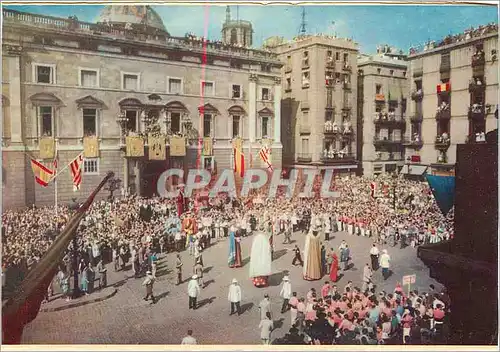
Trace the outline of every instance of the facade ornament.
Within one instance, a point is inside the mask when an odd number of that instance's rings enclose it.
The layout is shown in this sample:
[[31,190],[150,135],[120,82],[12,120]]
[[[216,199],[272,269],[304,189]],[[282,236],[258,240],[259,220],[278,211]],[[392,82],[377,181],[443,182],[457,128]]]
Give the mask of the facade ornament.
[[249,80],[253,82],[257,82],[258,78],[257,74],[253,73],[251,73],[249,77]]
[[281,83],[281,78],[280,77],[276,77],[274,78],[275,82],[276,85],[280,85]]

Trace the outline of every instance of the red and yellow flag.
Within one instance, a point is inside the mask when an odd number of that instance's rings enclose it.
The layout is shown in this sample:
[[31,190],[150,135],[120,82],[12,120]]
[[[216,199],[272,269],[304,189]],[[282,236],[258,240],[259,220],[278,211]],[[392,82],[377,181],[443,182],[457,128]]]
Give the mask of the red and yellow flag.
[[40,185],[46,188],[54,176],[55,175],[55,171],[48,168],[46,166],[39,162],[33,159],[31,159],[31,164],[33,172],[35,177],[35,181]]
[[450,83],[445,83],[443,84],[437,85],[437,93],[445,92],[449,92],[451,90],[451,86]]

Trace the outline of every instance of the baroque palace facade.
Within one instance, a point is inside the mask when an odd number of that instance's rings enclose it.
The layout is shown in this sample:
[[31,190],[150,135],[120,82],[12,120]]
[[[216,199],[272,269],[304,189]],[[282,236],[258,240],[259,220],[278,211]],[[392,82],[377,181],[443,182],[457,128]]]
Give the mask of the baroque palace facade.
[[[66,202],[74,198],[82,199],[96,186],[108,171],[113,171],[131,193],[147,196],[155,194],[157,177],[167,168],[175,167],[187,169],[199,166],[215,171],[232,167],[232,138],[242,138],[247,166],[264,167],[257,155],[262,145],[270,145],[273,165],[281,168],[281,64],[276,54],[266,51],[250,49],[252,25],[245,21],[238,28],[238,21],[232,21],[228,9],[221,42],[210,42],[190,35],[180,38],[170,36],[159,16],[148,6],[106,6],[97,23],[80,22],[76,17],[64,19],[3,9],[2,106],[3,207],[8,208],[34,205],[53,204],[56,187],[59,201]],[[85,150],[86,156],[83,167],[83,182],[80,190],[74,193],[70,170],[61,172],[56,186],[52,183],[46,188],[36,185],[30,163],[30,156],[51,167],[56,154],[44,149],[49,144],[57,154],[59,171]],[[128,136],[165,136],[164,156],[152,159],[146,137],[138,154],[131,157],[125,146]]]

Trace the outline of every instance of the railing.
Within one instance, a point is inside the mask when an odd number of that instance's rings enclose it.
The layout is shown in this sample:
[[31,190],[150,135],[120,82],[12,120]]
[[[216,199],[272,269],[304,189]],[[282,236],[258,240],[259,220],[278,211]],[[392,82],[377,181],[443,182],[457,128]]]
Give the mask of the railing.
[[378,112],[378,116],[376,112],[376,115],[374,115],[374,122],[375,124],[386,125],[391,125],[396,126],[400,125],[402,126],[406,124],[406,122],[403,118],[399,117],[396,117],[396,115],[387,115],[379,113]]
[[471,61],[471,65],[474,67],[479,66],[484,66],[485,64],[485,56],[484,52],[480,52],[472,55]]
[[481,120],[485,118],[485,109],[484,105],[480,104],[475,104],[469,107],[469,112],[468,114],[470,119],[479,120]]
[[338,134],[342,132],[341,129],[337,125],[335,129],[333,126],[326,125],[325,123],[323,130],[325,134]]
[[418,138],[404,138],[403,143],[404,146],[415,147],[421,147],[423,146],[423,142],[421,138],[420,137]]
[[386,137],[379,137],[375,136],[373,141],[375,145],[379,145],[386,144],[386,145],[393,144],[402,144],[403,140],[399,139],[395,139]]
[[334,151],[335,152],[327,151],[326,155],[325,156],[325,151],[320,159],[323,163],[337,163],[345,161],[351,161],[355,160],[355,155],[352,153],[345,153]]
[[353,89],[351,87],[351,83],[345,82],[344,81],[343,86],[344,90],[349,90]]
[[472,93],[477,92],[481,92],[485,91],[486,87],[486,84],[483,79],[482,83],[481,81],[471,82],[469,84],[469,92]]
[[436,112],[436,120],[447,120],[451,119],[451,112],[450,108],[442,110]]
[[312,157],[311,153],[299,153],[297,156],[297,161],[300,162],[310,162],[312,161]]
[[332,58],[327,58],[326,63],[326,67],[329,68],[335,68],[335,60]]
[[438,149],[446,149],[450,146],[451,142],[451,140],[449,136],[446,138],[445,138],[441,136],[437,136],[435,140],[435,147]]
[[352,67],[350,65],[346,64],[344,64],[342,68],[345,72],[346,71],[351,72],[352,71]]
[[[82,21],[28,13],[7,9],[2,9],[4,22],[17,22],[23,25],[29,25],[72,31],[99,34],[104,33],[108,34],[112,37],[121,37],[134,40],[143,41],[153,44],[157,43],[175,49],[184,49],[198,52],[204,52],[205,48],[208,53],[221,54],[225,54],[247,58],[253,58],[263,60],[278,61],[278,57],[276,53],[227,45],[220,42],[205,41],[182,37],[167,37],[164,39],[159,39],[167,34],[156,29],[148,33],[138,33],[133,30],[127,30],[102,24],[91,23]],[[140,24],[139,27],[144,27]]]

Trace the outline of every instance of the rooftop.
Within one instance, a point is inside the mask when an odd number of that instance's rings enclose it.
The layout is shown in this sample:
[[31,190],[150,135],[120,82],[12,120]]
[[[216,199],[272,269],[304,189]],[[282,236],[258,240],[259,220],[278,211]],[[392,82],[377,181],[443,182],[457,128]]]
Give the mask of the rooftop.
[[292,40],[284,40],[282,37],[281,40],[275,42],[275,48],[277,48],[281,51],[286,51],[285,45],[289,48],[296,48],[316,44],[321,44],[329,46],[345,48],[353,50],[358,50],[358,43],[349,38],[344,38],[338,37],[331,35],[319,33],[320,34],[312,34],[294,37]]
[[442,39],[438,41],[429,41],[426,43],[419,46],[410,48],[409,51],[409,56],[412,57],[416,56],[430,52],[436,49],[441,49],[461,43],[473,40],[484,36],[493,34],[498,33],[498,23],[491,23],[486,25],[482,25],[476,28],[472,27],[467,29],[463,32],[459,34],[453,35],[449,35]]

